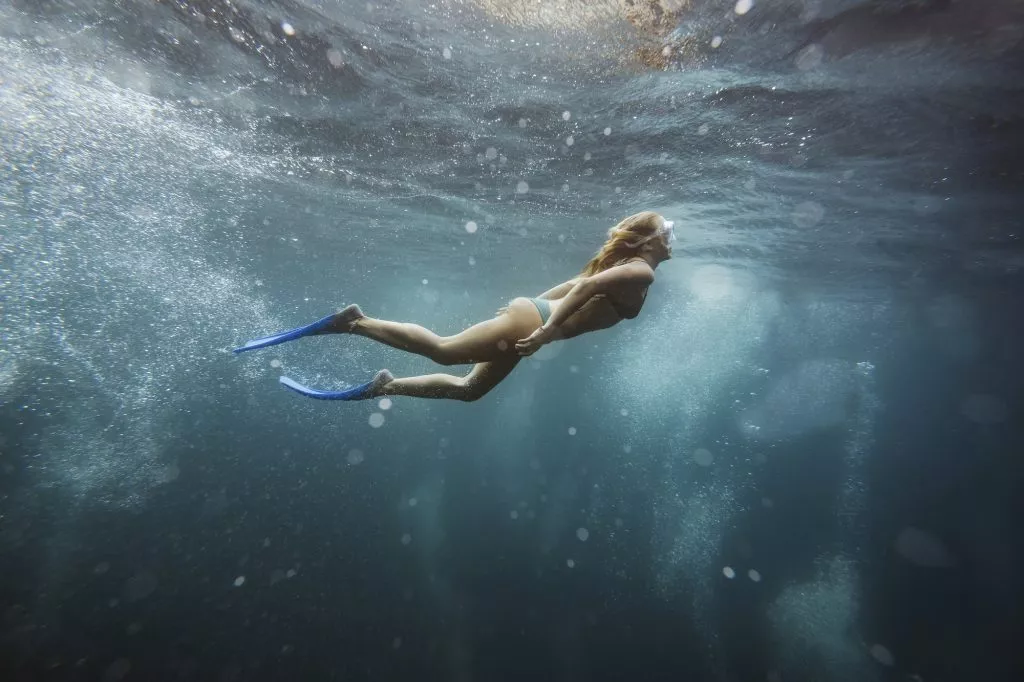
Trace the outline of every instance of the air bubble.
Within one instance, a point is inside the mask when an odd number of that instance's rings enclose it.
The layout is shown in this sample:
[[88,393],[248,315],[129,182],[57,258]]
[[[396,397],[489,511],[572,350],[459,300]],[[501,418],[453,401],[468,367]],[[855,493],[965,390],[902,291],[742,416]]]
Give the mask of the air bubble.
[[154,574],[145,571],[137,574],[126,581],[122,594],[127,601],[131,602],[140,600],[145,598],[152,594],[157,588],[158,584],[158,580]]
[[712,465],[714,460],[713,454],[708,450],[704,448],[699,448],[693,452],[692,456],[695,463],[703,467],[708,467]]
[[876,643],[870,647],[870,654],[879,664],[889,667],[894,665],[894,656],[885,646]]
[[735,572],[730,566],[725,566],[722,570],[723,575],[728,579],[733,579],[735,576]]
[[121,658],[114,661],[105,671],[102,678],[102,682],[117,682],[123,679],[130,671],[132,666],[129,660],[125,658]]
[[520,194],[526,194],[529,190],[529,184],[525,181],[518,181],[516,188],[516,192]]
[[912,527],[905,527],[896,538],[894,545],[897,552],[908,561],[917,566],[929,568],[941,568],[953,566],[956,562],[955,558],[938,538],[922,530]]
[[589,537],[589,531],[585,528],[581,527],[577,529],[576,534],[579,540],[585,542]]
[[823,60],[824,55],[824,51],[822,47],[816,44],[811,44],[800,50],[795,58],[795,64],[798,69],[802,71],[809,71],[819,66]]
[[805,228],[812,227],[821,221],[825,213],[825,209],[818,203],[809,201],[798,203],[792,214],[793,221],[798,227]]
[[565,121],[569,121],[571,117],[571,113],[568,111],[564,111],[562,114],[562,119]]
[[452,50],[447,47],[443,49],[442,54],[444,59],[449,61],[452,57]]
[[1007,419],[1009,411],[1005,403],[999,398],[993,395],[985,394],[971,394],[961,403],[961,413],[970,421],[980,424],[993,424],[1002,422]]
[[465,229],[467,233],[473,234],[477,231],[478,227],[477,223],[474,221],[468,221],[465,225]]
[[290,37],[295,35],[295,29],[291,24],[287,22],[282,22],[281,27],[282,31],[285,35]]
[[735,5],[734,8],[735,13],[739,15],[744,15],[749,12],[752,8],[754,4],[753,0],[738,0]]
[[234,586],[236,587],[240,587],[244,584],[246,579],[245,576],[238,576],[233,582]]
[[385,423],[385,418],[383,414],[379,413],[374,413],[369,416],[368,421],[369,425],[373,428],[379,428]]

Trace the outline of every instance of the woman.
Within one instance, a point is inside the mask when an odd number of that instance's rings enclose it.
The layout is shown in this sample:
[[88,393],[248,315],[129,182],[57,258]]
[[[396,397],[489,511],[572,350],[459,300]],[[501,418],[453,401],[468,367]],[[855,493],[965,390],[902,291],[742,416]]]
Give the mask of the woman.
[[471,401],[481,398],[507,376],[523,357],[531,355],[546,343],[613,326],[622,320],[638,316],[658,265],[672,256],[670,242],[674,239],[673,224],[655,212],[643,211],[623,220],[610,230],[608,240],[578,276],[534,298],[516,297],[492,319],[477,324],[453,336],[441,337],[419,325],[374,319],[364,315],[355,303],[310,325],[247,343],[234,352],[253,350],[309,335],[347,333],[364,336],[399,349],[422,355],[442,365],[476,364],[465,377],[443,374],[396,378],[387,370],[382,370],[369,382],[345,391],[321,391],[303,386],[284,376],[279,380],[288,387],[312,398],[352,400],[398,395]]

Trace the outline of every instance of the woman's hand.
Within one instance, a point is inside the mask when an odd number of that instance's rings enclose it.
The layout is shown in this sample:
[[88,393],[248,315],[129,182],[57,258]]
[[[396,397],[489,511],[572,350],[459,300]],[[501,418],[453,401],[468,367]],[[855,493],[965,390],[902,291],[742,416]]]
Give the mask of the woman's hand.
[[524,356],[530,356],[551,340],[553,335],[551,331],[547,330],[542,326],[537,329],[526,339],[520,340],[516,343],[516,350],[519,355]]

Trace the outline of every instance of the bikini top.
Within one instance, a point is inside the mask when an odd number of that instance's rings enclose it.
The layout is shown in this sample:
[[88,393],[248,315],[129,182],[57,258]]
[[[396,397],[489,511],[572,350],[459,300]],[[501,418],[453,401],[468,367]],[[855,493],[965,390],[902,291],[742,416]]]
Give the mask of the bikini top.
[[[649,285],[642,290],[640,306],[637,306],[635,312],[631,309],[625,308],[620,301],[605,294],[598,294],[593,297],[606,299],[616,313],[620,318],[627,319],[632,319],[638,316],[646,297]],[[619,264],[625,264],[633,261],[642,259],[631,258]]]

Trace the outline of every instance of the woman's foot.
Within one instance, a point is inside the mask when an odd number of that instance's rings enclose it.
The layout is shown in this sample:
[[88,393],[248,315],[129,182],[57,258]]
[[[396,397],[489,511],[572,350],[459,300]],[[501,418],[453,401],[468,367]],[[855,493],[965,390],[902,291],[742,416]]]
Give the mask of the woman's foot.
[[354,329],[359,320],[365,318],[365,316],[357,304],[350,304],[342,310],[334,315],[332,321],[317,333],[324,334],[351,333]]
[[388,369],[382,369],[375,375],[365,396],[367,398],[376,398],[387,394],[386,386],[396,379]]

